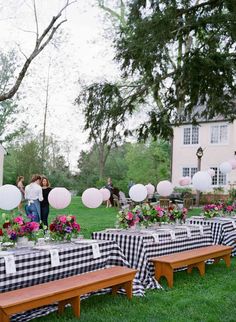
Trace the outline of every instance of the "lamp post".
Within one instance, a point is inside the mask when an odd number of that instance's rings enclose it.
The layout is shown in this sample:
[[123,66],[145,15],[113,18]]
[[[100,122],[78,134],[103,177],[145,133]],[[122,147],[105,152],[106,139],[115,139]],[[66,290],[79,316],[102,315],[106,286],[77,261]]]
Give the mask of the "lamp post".
[[[200,146],[197,150],[196,155],[198,159],[198,161],[197,170],[200,171],[201,169],[201,160],[203,156],[203,150]],[[196,206],[199,207],[200,196],[200,192],[198,189],[196,192]]]

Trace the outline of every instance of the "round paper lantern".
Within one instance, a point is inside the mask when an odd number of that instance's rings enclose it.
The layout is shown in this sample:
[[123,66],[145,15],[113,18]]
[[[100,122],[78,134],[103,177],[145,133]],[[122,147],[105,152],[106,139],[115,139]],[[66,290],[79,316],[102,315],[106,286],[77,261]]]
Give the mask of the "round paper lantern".
[[10,184],[7,184],[0,187],[0,208],[4,210],[11,210],[15,208],[20,204],[22,197],[20,190],[15,186]]
[[70,205],[71,199],[71,194],[66,188],[62,187],[56,187],[51,190],[48,196],[48,199],[49,203],[53,208],[58,209],[63,209]]
[[136,202],[140,202],[144,200],[147,196],[147,191],[146,187],[142,184],[136,184],[132,186],[129,191],[129,195],[132,200]]
[[209,173],[205,171],[197,171],[199,172],[195,173],[192,179],[192,182],[193,186],[195,189],[203,192],[204,191],[208,191],[210,189],[212,181],[211,177]]
[[191,182],[191,178],[187,176],[186,177],[182,177],[179,181],[180,186],[185,186],[190,184]]
[[172,183],[167,180],[163,180],[165,181],[160,181],[157,186],[157,191],[159,194],[160,195],[166,197],[164,196],[169,196],[173,191],[173,187]]
[[106,188],[101,188],[100,191],[101,192],[103,197],[103,201],[105,201],[109,200],[109,199],[111,195],[110,191]]
[[230,172],[231,170],[232,172],[232,165],[228,162],[224,162],[222,163],[221,163],[219,167],[221,172],[224,174],[226,174]]
[[82,201],[85,206],[89,208],[96,208],[100,206],[102,204],[103,200],[103,196],[101,191],[95,188],[89,188],[85,190],[82,195]]
[[236,169],[236,159],[232,159],[228,161],[230,163],[232,167],[232,169]]
[[155,191],[155,187],[151,184],[150,183],[145,186],[147,190],[147,194],[150,195],[152,195]]
[[207,172],[209,173],[211,177],[215,176],[215,170],[213,169],[209,169]]

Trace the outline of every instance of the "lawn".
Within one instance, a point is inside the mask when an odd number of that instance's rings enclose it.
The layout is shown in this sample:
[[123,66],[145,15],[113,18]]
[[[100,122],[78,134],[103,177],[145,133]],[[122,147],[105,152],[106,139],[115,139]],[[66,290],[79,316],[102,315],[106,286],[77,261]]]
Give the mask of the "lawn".
[[[180,322],[185,321],[208,322],[228,321],[236,321],[236,308],[233,304],[235,300],[236,280],[236,258],[232,260],[231,268],[227,269],[222,261],[216,265],[207,265],[206,270],[206,275],[201,278],[195,269],[189,276],[185,271],[175,273],[175,283],[173,289],[168,289],[165,280],[162,280],[164,291],[152,290],[147,290],[145,297],[133,297],[132,301],[127,300],[125,296],[118,296],[114,297],[107,295],[94,296],[82,301],[80,322],[112,321],[116,322],[152,322],[161,321],[165,322],[172,321]],[[114,226],[116,219],[117,209],[101,207],[97,209],[88,209],[83,207],[79,198],[75,197],[69,208],[62,211],[58,211],[52,210],[50,215],[51,219],[56,214],[75,214],[81,226],[81,233],[86,237],[90,237],[91,232]],[[56,313],[43,317],[32,320],[34,322],[79,321],[73,315],[71,309],[68,308],[63,316],[59,317]],[[199,213],[196,209],[192,214]]]

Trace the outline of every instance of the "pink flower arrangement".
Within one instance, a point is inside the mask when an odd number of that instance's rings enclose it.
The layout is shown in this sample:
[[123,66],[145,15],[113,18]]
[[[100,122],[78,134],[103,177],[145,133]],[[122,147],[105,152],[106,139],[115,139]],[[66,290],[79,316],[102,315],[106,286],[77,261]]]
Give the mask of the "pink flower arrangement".
[[39,229],[40,227],[39,223],[35,222],[29,222],[24,219],[23,216],[20,215],[16,217],[10,216],[12,215],[8,215],[2,214],[4,215],[5,221],[2,226],[3,235],[6,242],[8,239],[9,241],[16,242],[19,237],[26,237],[30,240],[36,240],[37,238],[36,233]]
[[49,226],[50,234],[51,238],[54,240],[71,240],[72,237],[77,237],[80,231],[80,226],[76,221],[76,217],[71,215],[59,215],[55,217],[55,218]]

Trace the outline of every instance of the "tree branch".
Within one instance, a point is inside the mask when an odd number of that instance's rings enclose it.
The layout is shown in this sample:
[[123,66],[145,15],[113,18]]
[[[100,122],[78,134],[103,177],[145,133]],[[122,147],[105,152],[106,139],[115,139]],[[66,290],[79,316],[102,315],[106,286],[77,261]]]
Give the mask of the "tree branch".
[[[49,24],[42,33],[42,35],[38,37],[38,23],[36,19],[36,27],[37,31],[36,32],[37,38],[34,49],[32,51],[30,55],[26,60],[14,84],[11,89],[7,92],[0,95],[0,102],[12,98],[18,90],[22,82],[31,63],[36,56],[46,47],[53,37],[58,28],[67,20],[65,19],[60,22],[55,26],[56,23],[61,16],[64,10],[73,3],[74,3],[78,0],[71,1],[67,0],[66,3],[63,8],[59,11],[57,15],[53,17]],[[35,6],[34,11],[34,12],[36,16],[36,8]],[[47,39],[47,37],[48,33],[49,35]]]

